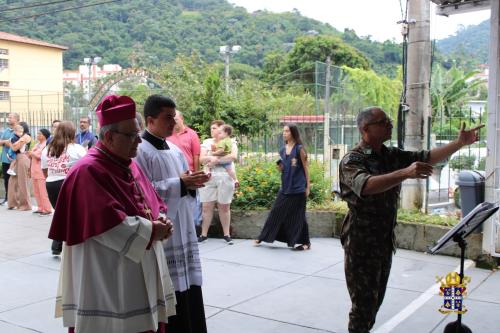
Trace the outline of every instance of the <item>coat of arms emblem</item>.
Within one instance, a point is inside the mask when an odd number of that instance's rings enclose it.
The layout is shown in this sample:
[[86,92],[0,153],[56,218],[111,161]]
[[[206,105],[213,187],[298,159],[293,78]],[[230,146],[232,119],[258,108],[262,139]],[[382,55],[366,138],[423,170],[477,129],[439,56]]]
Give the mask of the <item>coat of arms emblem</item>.
[[467,293],[467,285],[470,281],[470,277],[465,276],[461,282],[460,280],[460,276],[457,272],[452,272],[447,274],[445,278],[439,276],[437,281],[441,283],[439,295],[443,296],[443,304],[439,310],[441,313],[446,314],[452,313],[463,314],[467,312],[466,308],[463,304],[463,300]]

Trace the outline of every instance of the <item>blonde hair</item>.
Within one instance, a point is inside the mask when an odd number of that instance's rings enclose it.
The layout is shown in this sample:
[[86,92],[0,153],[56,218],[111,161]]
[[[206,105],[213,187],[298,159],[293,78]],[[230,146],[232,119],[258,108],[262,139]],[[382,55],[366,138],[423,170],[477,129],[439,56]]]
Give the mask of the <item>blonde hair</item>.
[[14,131],[17,132],[15,131],[19,131],[23,132],[24,135],[24,127],[18,124],[19,125],[15,125],[13,128]]

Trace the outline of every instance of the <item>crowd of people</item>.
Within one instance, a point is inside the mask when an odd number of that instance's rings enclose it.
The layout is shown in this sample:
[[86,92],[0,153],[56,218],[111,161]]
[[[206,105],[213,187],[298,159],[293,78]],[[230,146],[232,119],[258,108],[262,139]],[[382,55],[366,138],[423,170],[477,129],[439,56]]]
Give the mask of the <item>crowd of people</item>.
[[[165,332],[206,333],[199,244],[206,241],[216,205],[223,231],[223,241],[232,246],[230,205],[239,183],[234,163],[238,155],[238,145],[232,137],[233,128],[221,120],[214,120],[210,127],[210,137],[201,143],[197,133],[185,124],[183,116],[171,98],[154,94],[146,100],[142,117],[136,109],[136,103],[128,96],[107,96],[97,107],[96,114],[100,129],[97,137],[89,129],[90,119],[82,116],[78,134],[72,122],[55,120],[50,131],[41,128],[33,140],[28,126],[14,112],[8,115],[8,127],[0,137],[2,168],[6,197],[2,203],[9,209],[32,210],[30,183],[37,203],[34,212],[43,216],[53,214],[49,235],[52,240],[52,255],[62,255],[55,316],[61,316],[69,332]],[[460,148],[477,140],[479,126],[467,131],[463,126],[456,141],[430,151],[410,152],[383,145],[391,137],[392,122],[381,108],[373,107],[358,113],[357,122],[362,141],[342,158],[339,174],[341,194],[350,209],[342,226],[341,242],[345,251],[345,275],[352,306],[349,316],[349,332],[370,332],[384,296],[395,246],[394,229],[401,181],[412,178],[427,178],[432,172],[432,165],[449,156]],[[295,123],[283,126],[283,145],[275,165],[281,174],[281,187],[263,228],[253,245],[279,241],[298,251],[311,250],[311,244],[306,216],[306,202],[311,190],[307,153]]]

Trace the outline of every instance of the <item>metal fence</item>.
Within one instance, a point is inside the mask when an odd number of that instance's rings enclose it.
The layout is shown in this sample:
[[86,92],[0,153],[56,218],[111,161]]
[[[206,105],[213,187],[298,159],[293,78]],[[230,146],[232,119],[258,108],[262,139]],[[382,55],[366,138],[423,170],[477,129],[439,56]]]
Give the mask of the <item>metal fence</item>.
[[[456,193],[457,187],[455,183],[461,170],[476,170],[481,172],[485,171],[487,153],[486,142],[486,129],[481,129],[480,134],[479,141],[456,152],[447,160],[436,165],[434,173],[427,181],[428,207],[429,211],[434,211],[439,212],[444,209],[439,204],[455,201],[457,195]],[[456,139],[459,132],[460,125],[465,122],[468,128],[482,124],[486,120],[487,112],[484,107],[474,109],[470,107],[452,109],[446,114],[437,111],[431,121],[432,130],[428,140],[430,149],[444,145]]]
[[[327,76],[327,65],[317,61],[313,75],[308,75],[314,79],[313,83],[301,85],[309,92],[297,99],[296,104],[288,108],[283,108],[279,110],[269,110],[267,115],[268,119],[266,130],[250,138],[244,137],[239,138],[242,160],[251,156],[258,158],[275,158],[278,154],[278,150],[283,145],[282,132],[283,126],[287,123],[293,123],[298,126],[304,146],[311,158],[323,162],[325,166],[325,173],[334,180],[337,178],[337,166],[343,154],[359,140],[359,135],[355,121],[356,116],[363,104],[361,95],[347,89],[345,83],[348,79],[347,74],[338,66],[329,66],[330,71]],[[328,132],[325,133],[325,120],[328,116]],[[327,147],[326,154],[331,163],[326,163],[325,154],[325,143]],[[293,78],[287,78],[291,86],[296,83]],[[296,72],[300,79],[304,79],[302,72]],[[330,112],[325,114],[325,108]]]
[[[88,106],[80,105],[75,103],[61,93],[30,93],[28,90],[24,95],[11,96],[7,107],[0,111],[0,131],[7,126],[7,117],[10,112],[17,113],[22,121],[26,122],[30,129],[30,133],[36,134],[38,130],[44,128],[50,130],[53,120],[65,120],[73,122],[78,129],[80,117],[90,115]],[[95,130],[95,117],[91,117],[93,121],[93,127]]]
[[[295,123],[299,128],[304,145],[311,159],[321,161],[324,165],[326,177],[331,178],[333,190],[337,183],[339,163],[344,154],[360,140],[355,120],[358,113],[366,105],[363,99],[363,92],[351,90],[347,85],[349,78],[346,72],[335,66],[330,66],[330,71],[327,76],[327,64],[317,62],[315,68],[313,77],[315,82],[304,86],[309,89],[309,94],[297,94],[297,99],[289,102],[294,105],[284,105],[275,110],[269,110],[267,115],[268,123],[265,130],[251,137],[240,137],[238,141],[240,146],[240,162],[245,163],[249,158],[268,159],[277,159],[279,148],[283,145],[282,130],[285,123]],[[11,97],[11,110],[20,114],[20,120],[28,123],[31,133],[35,134],[41,128],[50,129],[53,120],[70,120],[78,127],[79,117],[90,116],[92,121],[92,130],[95,131],[96,120],[86,105],[65,95],[62,103],[58,101],[63,99],[60,94],[50,94],[44,95],[28,94],[30,98]],[[457,173],[463,169],[484,170],[486,154],[485,130],[481,130],[481,142],[456,152],[449,160],[439,164],[432,177],[428,179],[427,192],[430,205],[449,201],[453,197]],[[474,126],[486,120],[486,111],[483,107],[475,109],[468,108],[436,112],[430,123],[429,149],[443,145],[456,138],[461,123],[466,122],[468,126]],[[0,112],[0,130],[6,126],[8,111]],[[328,116],[328,133],[325,134],[325,116]],[[396,130],[394,130],[392,143],[396,143]],[[328,144],[325,156],[325,143]]]
[[[304,145],[311,158],[324,163],[325,173],[331,179],[333,191],[338,187],[338,167],[341,159],[349,149],[359,142],[360,136],[356,122],[356,116],[366,105],[363,99],[363,92],[354,90],[345,83],[349,80],[348,74],[339,68],[332,65],[330,75],[330,92],[326,86],[326,64],[316,63],[315,80],[310,93],[314,98],[314,103],[304,103],[304,107],[292,107],[296,111],[292,114],[286,110],[270,110],[268,116],[270,124],[267,131],[250,138],[244,137],[240,138],[242,162],[248,157],[273,159],[277,158],[279,148],[283,144],[282,133],[283,125],[288,122],[293,122],[299,127]],[[433,175],[427,181],[426,190],[427,194],[426,209],[439,211],[445,204],[450,204],[453,200],[456,188],[455,181],[460,170],[469,169],[484,171],[486,155],[485,128],[480,133],[480,142],[456,152],[449,160],[439,163],[436,167]],[[465,122],[468,128],[485,122],[486,116],[485,106],[475,109],[467,107],[444,111],[436,110],[429,122],[430,126],[427,150],[447,144],[457,138],[461,122]],[[331,152],[327,156],[330,163],[325,161],[325,103],[329,103],[329,121],[328,148]],[[396,127],[393,131],[393,138],[387,145],[397,145],[397,132]],[[393,114],[397,112],[388,111]],[[325,98],[329,94],[330,98]]]

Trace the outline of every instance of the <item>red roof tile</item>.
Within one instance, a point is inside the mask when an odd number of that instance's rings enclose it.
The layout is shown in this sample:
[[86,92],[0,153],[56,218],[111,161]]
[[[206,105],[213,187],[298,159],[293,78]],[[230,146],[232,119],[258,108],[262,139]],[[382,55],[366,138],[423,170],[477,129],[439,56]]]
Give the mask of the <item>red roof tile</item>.
[[301,123],[323,123],[324,121],[324,115],[288,115],[280,117],[280,121],[282,123],[288,122]]
[[25,37],[12,34],[0,31],[0,40],[4,40],[9,41],[21,43],[42,46],[64,50],[68,50],[68,47],[52,44],[42,41],[32,39]]

